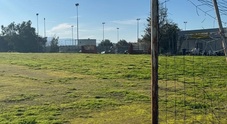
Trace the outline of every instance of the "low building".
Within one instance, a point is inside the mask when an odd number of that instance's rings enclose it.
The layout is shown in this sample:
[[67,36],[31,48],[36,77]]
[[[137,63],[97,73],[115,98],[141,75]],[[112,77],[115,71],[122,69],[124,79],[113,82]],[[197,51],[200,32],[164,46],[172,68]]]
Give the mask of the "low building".
[[96,39],[79,39],[78,44],[79,47],[83,46],[88,45],[96,46]]
[[79,39],[78,44],[78,48],[79,46],[81,50],[79,50],[83,53],[97,53],[96,43],[96,39]]
[[150,49],[151,47],[149,46],[151,45],[143,42],[139,43],[130,43],[128,51],[129,54],[146,54],[150,53]]
[[97,53],[97,47],[94,45],[84,45],[82,46],[81,47],[81,52],[84,53]]
[[[177,48],[178,54],[208,54],[212,55],[223,54],[222,40],[219,33],[219,29],[218,28],[214,28],[212,29],[208,29],[192,30],[182,31],[178,32],[178,37]],[[227,36],[227,33],[225,33],[225,36]],[[225,32],[227,31],[225,28]]]

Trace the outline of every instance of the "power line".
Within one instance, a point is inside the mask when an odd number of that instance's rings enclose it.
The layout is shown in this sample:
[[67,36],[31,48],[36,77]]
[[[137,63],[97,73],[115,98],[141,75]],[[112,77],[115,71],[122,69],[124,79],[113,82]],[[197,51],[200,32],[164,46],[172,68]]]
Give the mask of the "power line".
[[[206,15],[215,20],[217,20],[214,14],[213,16],[211,12],[214,12],[214,8],[213,3],[211,0],[195,0],[201,4],[196,3],[198,4],[196,4],[193,0],[188,0],[192,5],[196,7],[197,16],[198,14],[199,16],[199,11],[202,12]],[[223,15],[227,16],[227,0],[219,0],[218,7],[219,5],[219,10],[221,14],[222,15]],[[227,23],[227,22],[222,21],[222,23],[225,23],[223,24]],[[205,9],[207,10],[205,10],[204,7],[209,7]]]
[[[221,14],[227,16],[227,0],[219,0],[218,3],[219,10]],[[200,3],[205,5],[213,9],[214,7],[213,6],[213,2],[210,0],[198,0]]]

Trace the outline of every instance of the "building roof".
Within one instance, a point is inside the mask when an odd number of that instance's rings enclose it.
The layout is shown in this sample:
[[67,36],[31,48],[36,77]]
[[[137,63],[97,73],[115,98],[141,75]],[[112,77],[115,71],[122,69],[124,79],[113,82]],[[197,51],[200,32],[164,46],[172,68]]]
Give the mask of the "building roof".
[[[191,30],[179,31],[178,33],[179,37],[183,36],[187,35],[185,36],[189,36],[189,38],[220,38],[219,29],[220,28],[213,28],[209,29],[205,29]],[[227,37],[227,28],[224,28],[225,37]]]

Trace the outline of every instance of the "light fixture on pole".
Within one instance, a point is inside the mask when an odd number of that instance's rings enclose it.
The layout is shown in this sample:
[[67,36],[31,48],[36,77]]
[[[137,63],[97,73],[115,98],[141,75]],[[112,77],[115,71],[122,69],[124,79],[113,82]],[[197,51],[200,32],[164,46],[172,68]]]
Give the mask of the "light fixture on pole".
[[117,42],[119,42],[119,28],[117,28]]
[[73,28],[74,26],[73,25],[71,26],[72,30],[72,46],[73,44]]
[[139,40],[139,22],[140,18],[135,19],[137,20],[137,43]]
[[187,21],[184,21],[185,27],[185,31],[186,29]]
[[104,34],[105,36],[104,28],[105,22],[102,22],[103,26],[103,42],[105,39]]
[[36,13],[37,19],[37,35],[39,35],[39,30],[38,21],[38,17],[39,13]]
[[75,4],[77,11],[77,44],[79,41],[79,26],[78,13],[78,9],[79,3],[77,3]]
[[45,18],[44,19],[44,39],[46,36],[46,29]]

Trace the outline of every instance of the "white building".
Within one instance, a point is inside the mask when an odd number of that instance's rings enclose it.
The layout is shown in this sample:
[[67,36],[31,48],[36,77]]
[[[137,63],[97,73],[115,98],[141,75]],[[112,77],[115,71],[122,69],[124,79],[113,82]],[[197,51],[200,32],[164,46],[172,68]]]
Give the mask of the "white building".
[[78,44],[79,47],[84,46],[88,46],[86,45],[92,46],[96,46],[96,39],[79,39]]
[[[192,53],[199,54],[208,53],[215,54],[219,54],[223,53],[222,40],[219,33],[219,29],[217,28],[211,28],[213,29],[208,29],[192,30],[182,31],[178,32],[178,36],[179,36],[177,45],[177,49],[179,53],[181,52],[185,54],[186,53]],[[227,36],[227,28],[224,29],[225,35],[226,38]]]

